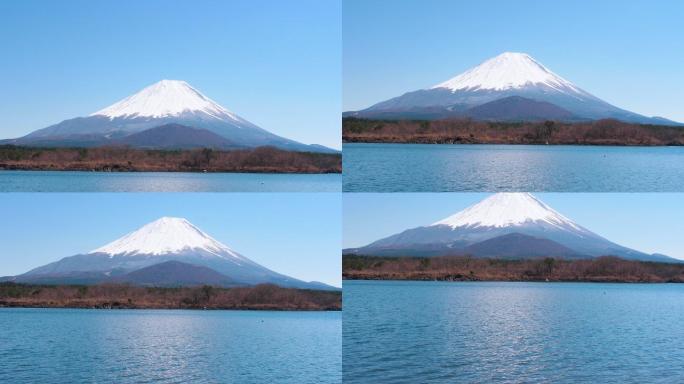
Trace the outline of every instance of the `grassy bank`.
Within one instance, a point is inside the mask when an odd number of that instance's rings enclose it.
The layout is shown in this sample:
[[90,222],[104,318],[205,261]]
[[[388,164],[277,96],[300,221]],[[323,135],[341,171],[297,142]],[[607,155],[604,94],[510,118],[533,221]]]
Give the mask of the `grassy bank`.
[[333,154],[286,151],[271,147],[226,151],[207,149],[177,150],[148,150],[119,147],[73,148],[34,148],[6,145],[0,147],[0,169],[11,170],[58,170],[80,171],[185,172],[288,173],[341,173],[341,154]]
[[490,122],[467,120],[411,121],[375,120],[343,118],[343,142],[393,143],[460,144],[530,144],[648,146],[684,145],[684,127],[634,124],[613,120],[605,120],[570,123],[553,121],[537,122]]
[[544,281],[609,282],[645,282],[649,283],[684,282],[684,264],[677,264],[631,261],[613,257],[601,257],[593,259],[567,260],[549,258],[529,260],[478,259],[470,257],[452,256],[425,258],[413,257],[380,257],[349,255],[343,255],[343,279],[389,280],[428,280],[451,281]]
[[209,286],[173,288],[158,288],[121,285],[98,285],[92,286],[60,285],[33,285],[9,283],[0,283],[0,307],[41,307],[64,308],[109,308],[132,309],[222,309],[245,310],[299,310],[303,311],[326,310],[341,310],[342,304],[341,291],[325,291],[284,288],[273,285],[260,285],[252,287],[228,288],[221,288]]

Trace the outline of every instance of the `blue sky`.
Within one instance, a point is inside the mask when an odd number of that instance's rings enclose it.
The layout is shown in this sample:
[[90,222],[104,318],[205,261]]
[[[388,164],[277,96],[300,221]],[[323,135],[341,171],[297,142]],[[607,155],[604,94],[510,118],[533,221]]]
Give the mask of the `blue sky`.
[[431,86],[450,78],[504,51],[512,51],[528,53],[556,73],[596,96],[619,107],[650,116],[657,115],[684,122],[684,22],[684,2],[677,0],[644,1],[634,0],[573,0],[545,1],[521,0],[454,1],[450,0],[392,1],[390,6],[386,0],[345,0],[343,4],[343,110],[357,110],[406,92]]
[[315,143],[340,148],[341,63],[341,2],[333,0],[267,0],[221,1],[109,0],[97,1],[75,0],[53,0],[0,1],[0,138],[17,137],[69,118],[88,115],[162,79],[184,80],[225,107],[267,130],[306,143]]
[[0,236],[0,276],[20,274],[32,268],[70,256],[91,251],[163,216],[184,217],[211,236],[245,256],[275,271],[307,281],[315,280],[341,287],[341,194],[332,193],[262,194],[258,193],[190,194],[161,193],[121,194],[94,193],[90,194],[30,193],[5,193],[3,197],[2,217],[4,223]]
[[[684,260],[684,194],[651,193],[647,194],[621,193],[536,193],[535,195],[552,208],[584,227],[616,243],[647,253],[660,253]],[[343,228],[343,248],[363,246],[373,241],[408,229],[431,224],[449,216],[491,195],[484,193],[395,193],[391,194],[343,194],[344,221]]]

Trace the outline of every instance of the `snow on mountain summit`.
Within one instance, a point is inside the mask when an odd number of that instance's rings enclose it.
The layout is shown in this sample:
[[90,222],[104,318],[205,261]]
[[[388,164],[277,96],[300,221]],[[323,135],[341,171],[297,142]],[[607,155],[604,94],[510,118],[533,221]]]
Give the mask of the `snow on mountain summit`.
[[244,258],[226,246],[211,237],[183,218],[164,217],[147,224],[139,229],[120,238],[104,246],[90,252],[91,254],[98,253],[103,253],[111,255],[161,255],[191,250],[202,250],[220,257],[228,256],[240,259]]
[[[288,151],[327,153],[336,153],[331,149],[323,146],[305,144],[276,134],[260,127],[228,110],[204,95],[184,81],[176,80],[162,80],[110,106],[85,117],[74,117],[32,132],[25,136],[9,141],[17,145],[48,147],[95,147],[111,145],[129,145],[133,148],[164,149],[170,144],[179,148],[208,147],[225,150],[231,150],[238,147],[251,148],[269,146]],[[156,129],[169,124],[175,124],[185,126],[178,132],[161,135]],[[185,128],[208,131],[221,137],[217,138],[204,132],[191,131]],[[144,140],[133,135],[138,133],[147,136]]]
[[466,209],[431,225],[433,226],[446,225],[454,228],[471,227],[493,227],[497,228],[542,222],[560,228],[570,228],[574,230],[584,231],[584,229],[548,206],[529,193],[497,193]]
[[[448,80],[431,87],[407,92],[395,97],[378,102],[363,110],[345,112],[342,116],[380,120],[437,120],[453,118],[470,118],[476,120],[511,121],[527,121],[552,120],[572,122],[586,120],[611,119],[640,124],[660,124],[677,125],[672,121],[647,117],[615,106],[593,95],[554,73],[529,55],[524,53],[504,52]],[[510,103],[505,101],[513,96],[527,100],[518,100],[520,107],[512,107]],[[478,108],[483,107],[486,113]]]
[[579,93],[585,93],[568,81],[552,72],[527,54],[523,53],[505,52],[482,63],[455,77],[434,86],[430,89],[446,88],[452,91],[465,90],[503,90],[528,86],[546,86],[562,92]]
[[204,95],[184,81],[176,80],[162,80],[110,106],[91,114],[90,116],[105,116],[111,119],[122,117],[147,117],[156,118],[178,116],[185,114],[193,114],[221,120],[244,121],[244,120]]
[[369,256],[417,256],[421,257],[444,256],[467,256],[487,258],[522,259],[543,257],[576,258],[615,256],[630,260],[671,261],[667,256],[651,255],[614,243],[577,224],[554,210],[534,196],[528,193],[499,193],[490,196],[445,219],[429,225],[411,228],[375,241],[359,248],[345,249],[345,253]]

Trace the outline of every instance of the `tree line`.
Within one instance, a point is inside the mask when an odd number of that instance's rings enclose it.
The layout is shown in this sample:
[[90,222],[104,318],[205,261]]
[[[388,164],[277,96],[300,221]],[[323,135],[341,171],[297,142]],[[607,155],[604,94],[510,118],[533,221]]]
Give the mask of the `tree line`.
[[451,144],[546,144],[587,145],[642,145],[646,146],[665,145],[684,145],[684,128],[675,126],[637,124],[608,119],[603,120],[579,122],[546,121],[530,122],[506,122],[478,121],[470,119],[451,119],[431,121],[411,120],[374,120],[354,118],[343,118],[343,141],[349,142],[426,143]]
[[83,285],[38,285],[7,282],[0,284],[0,307],[67,307],[71,308],[188,309],[238,309],[261,310],[341,310],[342,302],[341,291],[332,291],[285,288],[270,284],[263,284],[251,287],[224,288],[211,286],[183,287],[146,287],[116,284],[107,284],[87,286]]
[[447,256],[426,258],[416,257],[382,257],[351,255],[343,255],[343,275],[344,279],[417,280],[479,281],[578,281],[601,282],[684,282],[684,263],[668,263],[627,260],[611,256],[606,256],[589,259],[570,260],[553,258],[523,259],[514,260],[486,258],[477,258],[466,256]]
[[122,147],[68,148],[38,148],[4,145],[0,149],[0,169],[35,170],[116,171],[159,171],[210,172],[249,172],[272,173],[341,173],[341,154],[287,151],[273,147],[262,147],[227,151],[210,149],[168,150],[151,150]]

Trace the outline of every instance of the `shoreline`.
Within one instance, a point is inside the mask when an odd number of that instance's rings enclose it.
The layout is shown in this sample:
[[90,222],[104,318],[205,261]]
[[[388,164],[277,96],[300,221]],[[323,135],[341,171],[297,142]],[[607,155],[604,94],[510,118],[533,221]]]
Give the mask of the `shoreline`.
[[286,288],[271,284],[225,288],[212,285],[176,287],[160,287],[120,284],[78,285],[51,285],[4,282],[0,284],[0,308],[60,308],[83,309],[165,309],[214,310],[261,310],[284,311],[336,311],[342,309],[342,290],[320,290],[297,288]]
[[353,277],[351,278],[343,276],[343,281],[366,281],[370,282],[375,281],[390,281],[401,282],[405,281],[420,282],[440,282],[467,283],[490,282],[523,283],[554,283],[558,284],[569,283],[577,283],[598,284],[605,283],[625,285],[642,284],[650,285],[667,284],[682,284],[684,281],[639,281],[617,280],[606,279],[604,280],[597,279],[593,280],[564,280],[560,279],[552,280],[493,280],[472,280],[464,279],[458,280],[454,279],[450,280],[446,279],[405,279],[390,277],[379,277],[373,278],[368,276],[364,277]]
[[90,307],[64,306],[16,305],[5,305],[0,302],[0,309],[14,309],[18,308],[29,309],[73,309],[96,310],[147,310],[160,311],[167,310],[200,311],[233,311],[278,312],[341,312],[343,308],[317,309],[302,309],[280,308],[224,308],[189,308],[167,307],[127,307],[123,306],[119,307]]
[[364,143],[429,144],[483,144],[524,145],[561,145],[641,147],[670,146],[684,146],[684,126],[656,125],[629,123],[610,119],[579,122],[549,121],[503,122],[462,119],[428,120],[379,120],[343,117],[342,139],[343,143]]
[[658,147],[663,148],[675,148],[684,146],[684,143],[678,144],[617,144],[595,143],[527,143],[511,142],[507,143],[495,142],[416,142],[394,141],[379,140],[377,141],[349,141],[343,140],[342,144],[386,144],[409,145],[450,145],[475,146],[484,145],[519,146],[552,147],[564,146],[577,147],[626,147],[649,148],[654,148]]
[[26,147],[8,145],[0,145],[0,170],[21,171],[74,171],[107,173],[112,172],[168,172],[213,173],[314,174],[342,174],[342,153],[326,153],[287,151],[272,147],[263,147],[225,151],[206,148],[177,150],[141,149],[122,147],[64,148]]
[[347,254],[343,256],[343,280],[389,280],[466,282],[471,281],[530,282],[577,282],[600,283],[684,283],[684,263],[628,260],[612,256],[603,256],[595,258],[567,259],[550,257],[527,259],[478,258],[466,256],[403,257],[386,256],[373,256]]
[[116,169],[80,169],[72,168],[66,169],[44,168],[28,168],[14,167],[4,168],[0,164],[0,172],[5,171],[32,172],[74,172],[97,173],[180,173],[203,174],[248,174],[271,175],[341,175],[343,172],[333,171],[314,172],[282,171],[276,172],[269,170],[232,170],[228,171],[218,170],[138,170]]

